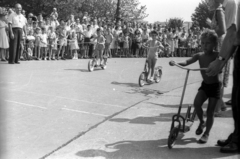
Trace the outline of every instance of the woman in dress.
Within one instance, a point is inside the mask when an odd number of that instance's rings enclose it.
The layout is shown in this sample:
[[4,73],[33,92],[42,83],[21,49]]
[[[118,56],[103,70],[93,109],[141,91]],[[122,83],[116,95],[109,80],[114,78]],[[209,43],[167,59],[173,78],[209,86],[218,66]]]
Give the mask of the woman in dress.
[[6,49],[10,48],[9,47],[9,44],[8,37],[6,33],[7,23],[6,24],[7,20],[6,17],[7,13],[5,9],[1,7],[0,8],[0,55],[1,61],[6,61],[5,56],[6,56],[5,53]]

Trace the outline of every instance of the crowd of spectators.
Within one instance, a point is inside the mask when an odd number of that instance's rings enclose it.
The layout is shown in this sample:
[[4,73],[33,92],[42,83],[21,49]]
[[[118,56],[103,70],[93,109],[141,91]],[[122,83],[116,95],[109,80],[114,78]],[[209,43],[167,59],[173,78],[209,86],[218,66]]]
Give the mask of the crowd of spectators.
[[[154,30],[157,31],[158,35],[157,39],[161,42],[165,49],[159,49],[159,57],[182,57],[191,56],[200,50],[200,37],[203,30],[197,27],[187,28],[183,27],[169,28],[167,26],[155,23],[146,23],[134,21],[128,21],[120,20],[117,24],[109,19],[105,18],[92,18],[86,11],[82,17],[76,17],[71,14],[68,19],[59,19],[57,8],[53,8],[52,13],[44,18],[42,14],[34,15],[31,13],[26,14],[19,3],[19,5],[9,9],[4,8],[0,8],[0,28],[2,32],[5,30],[6,34],[1,34],[0,36],[4,43],[0,43],[1,55],[1,60],[4,61],[8,60],[10,64],[15,61],[11,57],[11,51],[18,50],[20,52],[14,53],[14,57],[18,58],[21,60],[49,60],[91,58],[94,54],[95,42],[91,40],[96,36],[96,31],[99,27],[106,39],[105,44],[105,54],[109,57],[146,57],[147,53],[147,48],[144,44],[151,39],[150,31]],[[14,14],[22,16],[22,27],[19,28],[22,29],[19,47],[17,47],[16,38],[11,44],[11,38],[13,38],[14,29],[10,28],[10,24],[14,23]],[[12,50],[7,43],[13,46],[16,45],[13,50]],[[20,63],[16,59],[15,63]]]

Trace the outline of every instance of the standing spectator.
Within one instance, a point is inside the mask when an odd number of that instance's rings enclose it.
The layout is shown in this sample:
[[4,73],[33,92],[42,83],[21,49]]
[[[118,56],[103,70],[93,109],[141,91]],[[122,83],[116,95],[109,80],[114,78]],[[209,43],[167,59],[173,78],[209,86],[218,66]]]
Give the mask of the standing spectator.
[[111,58],[112,56],[110,48],[110,46],[113,41],[113,36],[109,27],[107,30],[107,33],[105,37],[106,38],[105,45],[105,55]]
[[82,34],[84,37],[84,49],[83,58],[88,58],[89,51],[90,41],[90,40],[93,35],[91,30],[91,26],[89,24],[87,27],[87,31],[86,29]]
[[53,11],[50,16],[52,17],[53,16],[57,19],[58,19],[58,15],[57,10],[56,8],[53,8]]
[[56,32],[55,34],[54,30],[52,26],[50,26],[48,36],[49,51],[49,56],[48,60],[55,60],[54,56],[55,54],[56,49],[57,51],[57,43],[56,39],[57,41]]
[[7,25],[6,22],[6,18],[7,12],[4,10],[5,9],[0,7],[0,55],[1,61],[6,61],[5,51],[9,48],[8,38],[6,32]]
[[41,32],[41,28],[37,27],[36,29],[35,40],[35,55],[37,58],[37,60],[40,60],[41,56],[41,36],[42,36]]
[[234,57],[234,64],[233,79],[232,102],[232,108],[234,123],[234,132],[229,136],[227,140],[220,140],[216,143],[223,148],[219,149],[223,153],[234,153],[238,152],[240,147],[239,140],[240,108],[239,104],[240,100],[240,64],[240,49],[239,51],[240,43],[240,1],[238,0],[214,0],[221,3],[225,9],[225,17],[227,32],[222,44],[221,51],[220,49],[219,57],[209,65],[208,69],[206,72],[208,76],[214,76],[220,72],[226,63],[234,53],[236,48],[238,47],[238,49]]
[[134,37],[132,46],[133,48],[133,54],[137,57],[139,57],[139,52],[141,48],[142,44],[142,41],[141,32],[138,30],[135,31],[135,36]]
[[89,24],[90,18],[88,14],[88,12],[84,12],[83,21],[87,22],[85,23],[88,24]]
[[47,57],[46,59],[47,55],[47,49],[48,45],[47,41],[48,37],[46,28],[44,26],[42,29],[41,41],[40,45],[41,49],[41,52],[42,60],[47,60]]
[[54,16],[56,15],[51,15],[50,18],[50,26],[52,26],[54,30],[58,27],[56,26],[59,26],[59,22],[58,22],[56,17]]
[[[224,37],[226,32],[225,17],[223,7],[221,3],[217,2],[210,1],[214,3],[209,3],[210,5],[210,9],[215,12],[214,13],[212,21],[209,19],[206,21],[209,25],[211,28],[215,30],[218,36],[218,44],[217,51],[220,51],[222,43]],[[221,95],[216,108],[215,112],[215,116],[219,116],[221,111],[222,109],[222,111],[226,110],[226,107],[224,102],[222,98],[223,98],[224,91],[224,87],[226,87],[228,82],[229,75],[230,69],[230,61],[229,59],[226,63],[226,64],[223,69],[223,73],[221,77],[222,79],[223,86],[221,89]]]
[[61,20],[60,24],[61,23],[60,27],[59,25],[57,29],[57,30],[59,42],[59,47],[57,55],[57,58],[55,59],[59,60],[60,53],[61,55],[61,59],[64,60],[65,60],[64,55],[67,44],[67,34],[66,25],[64,21],[65,20]]
[[14,12],[10,15],[8,20],[10,33],[10,47],[9,60],[9,64],[15,64],[13,63],[20,64],[18,61],[19,60],[20,52],[20,45],[23,33],[23,30],[26,34],[25,26],[27,23],[27,21],[25,17],[21,14],[22,8],[23,7],[19,4],[16,4],[15,7],[15,12]]

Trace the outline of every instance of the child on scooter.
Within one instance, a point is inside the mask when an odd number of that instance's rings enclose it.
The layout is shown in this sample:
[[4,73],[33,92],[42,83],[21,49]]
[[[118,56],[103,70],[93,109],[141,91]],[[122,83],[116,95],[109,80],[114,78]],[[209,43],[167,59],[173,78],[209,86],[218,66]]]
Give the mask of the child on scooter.
[[95,49],[95,50],[96,59],[97,63],[100,57],[100,66],[104,65],[102,64],[103,54],[105,47],[105,39],[103,35],[102,36],[102,31],[99,27],[97,30],[97,37],[96,37],[91,41],[95,41],[97,38],[97,43]]
[[[201,143],[206,143],[208,140],[210,131],[212,127],[214,120],[214,112],[218,99],[219,101],[220,95],[220,90],[222,86],[222,83],[220,79],[219,75],[213,76],[207,76],[205,72],[206,71],[201,71],[201,76],[202,74],[203,81],[200,88],[199,89],[194,101],[194,106],[196,110],[197,115],[200,121],[200,123],[196,131],[196,135],[201,135],[203,133],[202,138],[200,138],[198,142]],[[209,64],[213,61],[218,57],[219,52],[213,51],[216,47],[218,42],[218,38],[216,33],[212,30],[207,30],[202,34],[201,39],[201,43],[203,51],[194,55],[189,59],[184,62],[178,63],[178,64],[182,66],[186,66],[191,64],[197,61],[199,61],[200,68],[208,68]],[[203,111],[202,107],[203,103],[208,99],[207,117],[206,122],[204,121],[203,116]],[[206,129],[204,133],[202,132],[206,126]],[[172,60],[172,64],[176,63]]]
[[146,44],[146,45],[148,49],[147,57],[148,67],[148,72],[147,79],[149,82],[153,82],[154,78],[154,73],[155,67],[158,57],[158,48],[163,49],[163,47],[160,41],[157,41],[156,39],[158,35],[158,34],[155,30],[151,32],[152,40],[149,40]]

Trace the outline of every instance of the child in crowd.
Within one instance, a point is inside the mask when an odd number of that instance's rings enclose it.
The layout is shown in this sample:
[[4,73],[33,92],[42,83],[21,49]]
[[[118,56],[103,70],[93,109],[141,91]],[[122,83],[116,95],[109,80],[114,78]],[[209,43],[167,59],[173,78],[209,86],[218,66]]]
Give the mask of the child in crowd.
[[113,41],[113,36],[109,27],[107,30],[106,37],[105,35],[106,39],[105,48],[105,52],[106,56],[110,57],[111,59],[112,56],[110,48],[110,46]]
[[40,42],[41,52],[42,60],[46,60],[47,54],[47,50],[48,44],[47,40],[48,38],[47,31],[45,27],[43,27],[42,30],[41,43]]
[[40,61],[40,57],[41,53],[40,55],[41,48],[41,44],[40,46],[41,42],[41,38],[42,34],[41,35],[41,30],[38,26],[36,29],[35,40],[35,53],[38,61],[39,59]]
[[128,35],[130,34],[127,32],[125,32],[123,38],[123,52],[125,57],[129,56],[129,45],[130,39]]
[[70,51],[72,59],[78,59],[78,55],[77,51],[79,48],[77,38],[77,34],[75,30],[75,24],[72,24],[71,26],[72,32],[71,30],[70,41]]
[[[162,43],[163,47],[163,50],[162,57],[165,56],[165,57],[169,57],[170,51],[170,44],[168,44],[166,38],[164,38]],[[161,56],[161,55],[160,54],[160,56]]]
[[192,55],[192,47],[193,41],[192,34],[190,33],[186,41],[187,54],[186,52],[188,58],[189,57]]
[[64,56],[66,45],[67,47],[67,32],[64,20],[61,20],[61,25],[57,28],[59,43],[59,47],[57,55],[57,58],[55,59],[59,60],[59,57],[61,53],[61,59],[64,60],[65,60]]
[[163,47],[160,42],[156,40],[156,39],[158,35],[157,31],[153,30],[154,31],[151,31],[152,40],[149,40],[146,44],[146,45],[148,48],[147,63],[148,61],[148,80],[149,82],[153,82],[155,67],[157,61],[158,55],[158,48],[163,49]]
[[31,58],[32,60],[34,47],[35,39],[34,35],[33,32],[34,34],[33,30],[29,30],[29,33],[26,38],[27,47],[28,57],[29,61]]
[[57,37],[55,31],[54,33],[54,29],[51,25],[49,28],[48,38],[48,42],[49,46],[48,45],[49,51],[49,55],[48,60],[55,60],[54,56],[55,54],[56,49],[57,51]]
[[[211,77],[206,75],[205,71],[201,71],[201,73],[203,80],[201,87],[199,89],[194,101],[194,104],[200,123],[196,131],[196,135],[201,135],[203,133],[202,137],[199,139],[199,143],[206,143],[208,140],[210,131],[212,127],[214,120],[214,112],[217,102],[220,97],[220,90],[222,86],[222,84],[220,81],[219,75],[213,76]],[[178,64],[182,66],[186,66],[191,64],[197,61],[199,61],[200,68],[207,68],[211,62],[212,62],[217,58],[219,53],[215,51],[214,50],[214,49],[217,45],[218,39],[217,34],[212,30],[207,30],[202,34],[201,39],[201,41],[203,52],[195,54],[193,57],[184,62],[178,63]],[[203,111],[202,107],[203,103],[208,99],[209,100],[208,104],[207,113],[207,118],[206,122],[204,121],[203,116]],[[203,132],[205,126],[207,128],[206,129],[204,133]],[[173,60],[172,63],[176,63]]]
[[118,35],[116,30],[115,29],[112,31],[113,39],[113,40],[110,47],[111,47],[111,54],[115,56],[117,52],[118,44]]
[[120,49],[119,54],[120,58],[122,56],[123,52],[124,38],[123,34],[121,31],[118,36],[118,45]]

